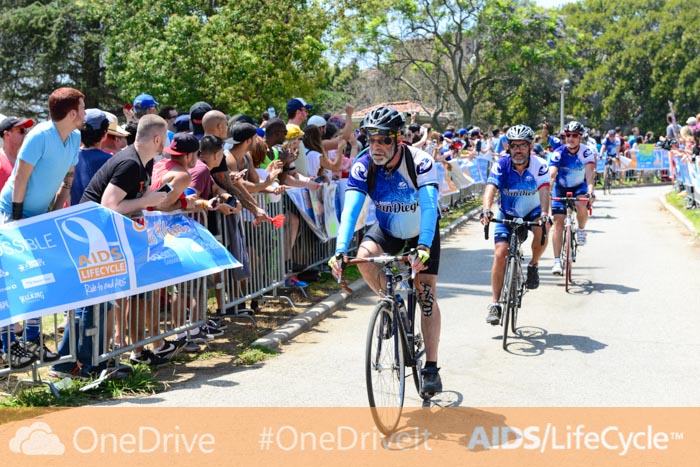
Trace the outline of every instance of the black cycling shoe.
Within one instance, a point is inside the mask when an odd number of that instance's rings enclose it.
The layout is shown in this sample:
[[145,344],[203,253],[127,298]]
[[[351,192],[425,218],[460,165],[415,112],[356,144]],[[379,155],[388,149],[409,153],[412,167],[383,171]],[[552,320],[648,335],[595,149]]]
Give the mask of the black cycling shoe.
[[427,396],[431,396],[438,392],[442,392],[442,384],[441,379],[439,373],[439,368],[435,367],[427,367],[422,370],[423,384],[422,386],[423,394]]
[[531,289],[538,289],[540,280],[539,282],[538,266],[528,265],[527,270],[526,288]]

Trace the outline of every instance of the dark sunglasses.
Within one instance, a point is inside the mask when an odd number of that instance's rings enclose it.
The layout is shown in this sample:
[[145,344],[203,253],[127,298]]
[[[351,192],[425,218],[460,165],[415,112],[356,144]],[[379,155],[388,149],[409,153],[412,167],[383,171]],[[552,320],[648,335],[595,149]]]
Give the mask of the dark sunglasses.
[[26,128],[22,127],[16,127],[14,128],[19,130],[17,131],[22,135],[24,135],[26,132],[27,131]]
[[529,147],[529,143],[520,143],[518,144],[511,144],[509,145],[511,149],[517,150],[522,149],[528,149]]
[[565,133],[565,136],[568,137],[579,137],[581,136],[580,133],[579,133],[573,132],[575,133]]
[[382,136],[378,137],[370,137],[368,140],[368,145],[375,144],[390,145],[393,141],[392,137],[388,136]]

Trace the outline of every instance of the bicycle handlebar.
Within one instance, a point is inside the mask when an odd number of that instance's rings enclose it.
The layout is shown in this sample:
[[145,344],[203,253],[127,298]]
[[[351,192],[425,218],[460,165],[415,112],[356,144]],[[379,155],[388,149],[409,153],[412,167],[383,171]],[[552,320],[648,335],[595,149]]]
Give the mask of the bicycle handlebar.
[[509,226],[542,226],[542,230],[541,239],[541,245],[544,245],[546,237],[546,226],[543,227],[539,220],[537,221],[526,221],[522,218],[506,219],[500,219],[494,218],[489,220],[489,224],[484,225],[484,231],[485,239],[488,240],[489,234],[489,226],[491,222],[494,222]]
[[[583,202],[590,203],[591,199],[592,198],[586,197],[582,197],[567,196],[563,197],[551,197],[552,200],[565,202]],[[589,215],[592,215],[592,205],[588,204],[587,207],[588,207]]]
[[[385,254],[374,257],[362,258],[349,258],[345,255],[341,254],[337,255],[337,258],[340,262],[343,272],[346,266],[351,265],[355,265],[365,263],[380,263],[385,264],[393,262],[401,262],[410,264],[417,255],[417,250],[414,247],[407,252],[399,255],[387,255]],[[352,291],[348,286],[343,273],[342,272],[338,282],[343,290],[351,295]],[[411,278],[415,280],[415,271],[411,268]]]

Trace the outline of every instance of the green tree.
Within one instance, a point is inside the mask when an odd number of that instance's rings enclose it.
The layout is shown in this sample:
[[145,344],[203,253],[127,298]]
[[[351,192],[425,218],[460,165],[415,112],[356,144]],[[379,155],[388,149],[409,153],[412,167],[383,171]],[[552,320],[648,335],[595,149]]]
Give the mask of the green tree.
[[100,9],[92,2],[83,3],[69,0],[38,1],[34,0],[1,0],[0,5],[0,41],[3,45],[3,52],[0,56],[0,112],[46,117],[48,96],[54,89],[64,86],[76,87],[86,95],[86,105],[90,107],[103,105],[109,102],[115,91],[105,84],[105,71],[101,58],[105,38],[102,29]]
[[322,56],[325,48],[321,40],[329,22],[327,14],[315,1],[279,0],[275,2],[262,2],[258,0],[243,0],[231,2],[156,0],[112,0],[114,14],[108,18],[107,26],[111,37],[107,55],[108,81],[120,87],[125,101],[142,92],[152,93],[160,102],[186,109],[195,101],[204,100],[225,112],[236,113],[243,112],[256,116],[270,104],[281,108],[291,96],[302,95],[312,99],[318,92],[328,65]]
[[[560,70],[575,63],[571,57],[572,38],[567,35],[561,19],[553,11],[548,14],[528,1],[434,0],[370,0],[357,5],[351,2],[346,6],[345,20],[340,23],[336,47],[342,50],[351,50],[379,68],[386,74],[402,81],[411,92],[413,99],[434,110],[433,121],[437,125],[436,114],[455,107],[460,111],[462,124],[472,123],[475,108],[491,108],[492,117],[502,118],[505,114],[530,121],[542,106],[542,100],[554,101],[558,95],[557,79],[549,86],[543,86],[539,75],[542,70],[554,70],[551,74],[559,74]],[[534,96],[527,101],[521,96]],[[492,106],[480,105],[490,101]],[[541,92],[531,93],[533,89]]]

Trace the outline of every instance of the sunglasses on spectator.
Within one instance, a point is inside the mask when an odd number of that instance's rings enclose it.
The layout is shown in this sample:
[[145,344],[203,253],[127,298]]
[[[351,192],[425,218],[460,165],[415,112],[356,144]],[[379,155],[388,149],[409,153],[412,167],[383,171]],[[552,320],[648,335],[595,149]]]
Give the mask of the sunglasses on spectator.
[[581,136],[581,134],[579,133],[574,132],[572,133],[565,133],[565,136],[568,137],[572,137],[577,138]]
[[22,127],[14,127],[14,129],[17,129],[19,134],[24,135],[26,132],[27,131],[26,128]]
[[510,148],[515,150],[522,149],[528,149],[529,147],[529,143],[520,143],[518,144],[510,144],[509,146]]
[[390,145],[393,141],[392,137],[388,136],[381,136],[377,137],[371,137],[367,140],[369,145],[373,144]]

